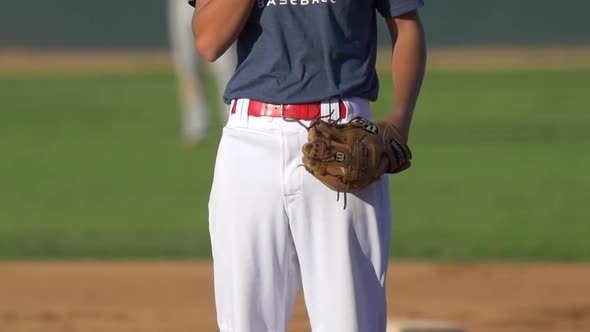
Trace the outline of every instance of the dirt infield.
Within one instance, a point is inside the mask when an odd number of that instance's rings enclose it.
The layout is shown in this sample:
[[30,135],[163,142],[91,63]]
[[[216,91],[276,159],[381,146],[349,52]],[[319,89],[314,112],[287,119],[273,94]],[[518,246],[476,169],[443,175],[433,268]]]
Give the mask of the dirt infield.
[[[0,263],[0,332],[90,332],[99,331],[120,332],[215,331],[215,324],[210,263]],[[590,331],[590,265],[512,265],[500,264],[478,265],[460,265],[409,263],[397,264],[391,265],[388,281],[390,317],[397,318],[438,319],[462,324],[470,331],[534,332],[547,331],[572,332]],[[300,295],[289,332],[309,331],[305,309]]]

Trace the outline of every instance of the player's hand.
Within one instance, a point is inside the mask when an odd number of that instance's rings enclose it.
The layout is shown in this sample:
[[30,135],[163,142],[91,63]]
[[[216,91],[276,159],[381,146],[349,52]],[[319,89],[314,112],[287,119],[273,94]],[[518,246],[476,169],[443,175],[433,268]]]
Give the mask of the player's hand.
[[[386,120],[382,121],[382,123],[386,123],[392,125],[396,129],[399,134],[397,140],[404,145],[408,146],[407,145],[409,129],[409,125],[399,125],[390,121]],[[378,178],[389,171],[392,167],[390,159],[388,157],[384,156],[379,166],[376,170],[376,178]]]

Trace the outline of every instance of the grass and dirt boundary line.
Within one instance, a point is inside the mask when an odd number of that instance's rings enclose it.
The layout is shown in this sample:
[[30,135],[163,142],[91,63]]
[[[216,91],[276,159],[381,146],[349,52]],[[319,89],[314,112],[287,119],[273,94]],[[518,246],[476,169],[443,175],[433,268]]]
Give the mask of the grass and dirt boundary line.
[[[66,51],[60,50],[50,51],[0,50],[0,73],[22,73],[26,74],[45,73],[105,73],[168,72],[173,70],[173,62],[169,52],[165,50],[131,51],[122,50],[108,51]],[[429,49],[428,69],[445,70],[460,70],[481,69],[488,70],[505,69],[509,70],[528,69],[563,69],[590,68],[590,46],[561,48],[554,47],[532,48],[492,47],[439,48]],[[389,49],[381,49],[378,55],[378,68],[383,69],[388,68],[389,58]]]

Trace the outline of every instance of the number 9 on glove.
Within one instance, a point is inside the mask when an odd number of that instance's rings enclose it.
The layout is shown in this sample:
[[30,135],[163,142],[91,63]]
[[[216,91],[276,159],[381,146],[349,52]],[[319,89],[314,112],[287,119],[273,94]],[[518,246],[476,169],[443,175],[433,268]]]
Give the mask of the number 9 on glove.
[[388,162],[387,173],[398,173],[410,167],[412,155],[408,146],[403,143],[399,131],[392,125],[380,122],[375,124],[362,117],[357,117],[346,123],[316,119],[310,125],[308,132],[308,142],[304,144],[302,161],[305,169],[328,187],[338,192],[352,192],[364,189],[379,178],[379,170],[385,158]]

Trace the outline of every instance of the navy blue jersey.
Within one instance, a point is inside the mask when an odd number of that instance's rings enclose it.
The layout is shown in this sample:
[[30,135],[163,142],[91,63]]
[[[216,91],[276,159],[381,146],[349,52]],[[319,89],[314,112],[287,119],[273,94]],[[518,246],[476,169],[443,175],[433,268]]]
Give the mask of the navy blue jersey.
[[377,45],[376,16],[377,11],[384,17],[395,17],[421,7],[424,0],[251,0],[256,2],[246,23],[237,40],[238,64],[236,71],[226,88],[224,98],[226,102],[238,98],[248,98],[277,104],[314,102],[333,97],[362,97],[373,101],[377,99],[379,86],[375,65]]

